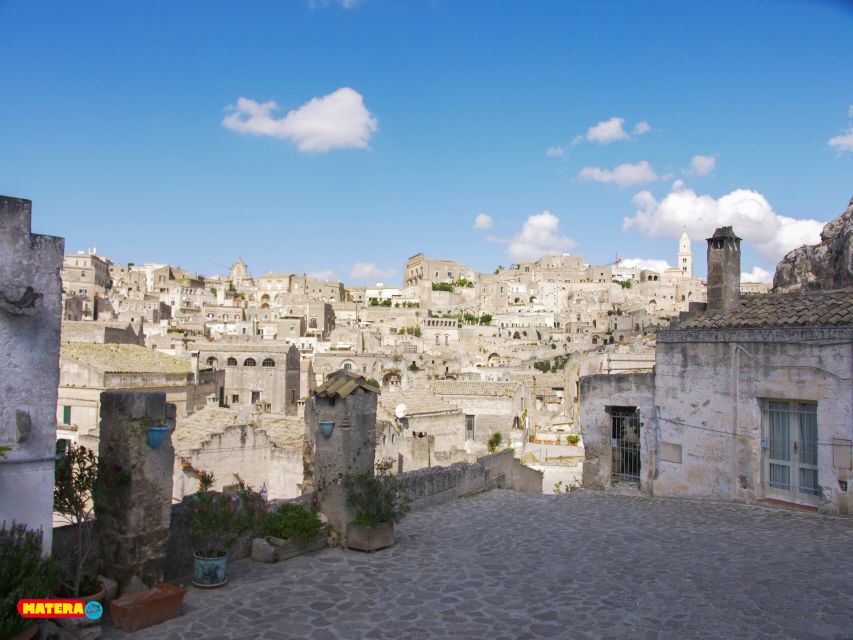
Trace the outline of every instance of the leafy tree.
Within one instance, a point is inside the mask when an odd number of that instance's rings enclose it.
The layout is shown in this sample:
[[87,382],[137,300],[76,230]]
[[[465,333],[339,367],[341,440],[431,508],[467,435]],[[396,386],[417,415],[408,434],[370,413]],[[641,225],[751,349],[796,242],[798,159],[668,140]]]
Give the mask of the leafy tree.
[[480,316],[479,320],[479,324],[487,326],[491,324],[493,317],[491,314],[485,313]]

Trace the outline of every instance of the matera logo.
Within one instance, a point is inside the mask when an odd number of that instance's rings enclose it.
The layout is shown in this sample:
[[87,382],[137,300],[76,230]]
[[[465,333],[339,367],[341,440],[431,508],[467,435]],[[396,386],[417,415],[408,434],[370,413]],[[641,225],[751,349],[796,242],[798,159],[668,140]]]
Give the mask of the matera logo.
[[17,611],[23,618],[80,618],[85,617],[91,620],[97,620],[101,618],[103,613],[103,606],[97,601],[84,602],[78,599],[21,599],[17,605]]

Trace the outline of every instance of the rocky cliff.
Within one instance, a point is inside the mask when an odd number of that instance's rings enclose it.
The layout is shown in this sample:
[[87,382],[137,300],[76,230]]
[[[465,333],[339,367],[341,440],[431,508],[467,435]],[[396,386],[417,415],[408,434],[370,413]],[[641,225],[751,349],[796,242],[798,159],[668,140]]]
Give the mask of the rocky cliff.
[[803,246],[788,253],[777,266],[774,278],[774,291],[781,292],[804,290],[835,289],[853,285],[853,197],[846,210],[838,217],[826,224],[821,234],[821,244],[809,246]]

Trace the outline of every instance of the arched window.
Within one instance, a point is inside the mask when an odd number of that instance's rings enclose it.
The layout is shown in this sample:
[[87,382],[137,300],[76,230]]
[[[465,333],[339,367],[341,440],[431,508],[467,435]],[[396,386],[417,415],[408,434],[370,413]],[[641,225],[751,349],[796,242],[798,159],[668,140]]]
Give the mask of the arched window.
[[262,363],[262,367],[275,367],[275,361],[271,358],[265,358]]
[[233,357],[229,357],[227,360],[227,366],[237,366],[238,364],[237,360]]
[[209,366],[215,367],[218,365],[218,361],[216,357],[212,357],[207,358],[207,361],[206,361]]
[[248,367],[255,367],[256,365],[256,361],[252,358],[248,358],[244,361],[243,366]]
[[343,369],[348,371],[352,370],[352,363],[350,362],[345,362],[343,365]]

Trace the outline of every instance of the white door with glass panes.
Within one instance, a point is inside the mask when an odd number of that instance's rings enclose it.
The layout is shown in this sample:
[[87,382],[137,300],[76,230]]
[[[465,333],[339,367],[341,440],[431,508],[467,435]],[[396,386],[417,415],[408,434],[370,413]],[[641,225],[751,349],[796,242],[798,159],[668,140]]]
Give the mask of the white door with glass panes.
[[820,501],[820,486],[818,482],[818,437],[816,404],[792,401],[764,400],[762,415],[762,476],[766,497],[802,504],[817,505]]

